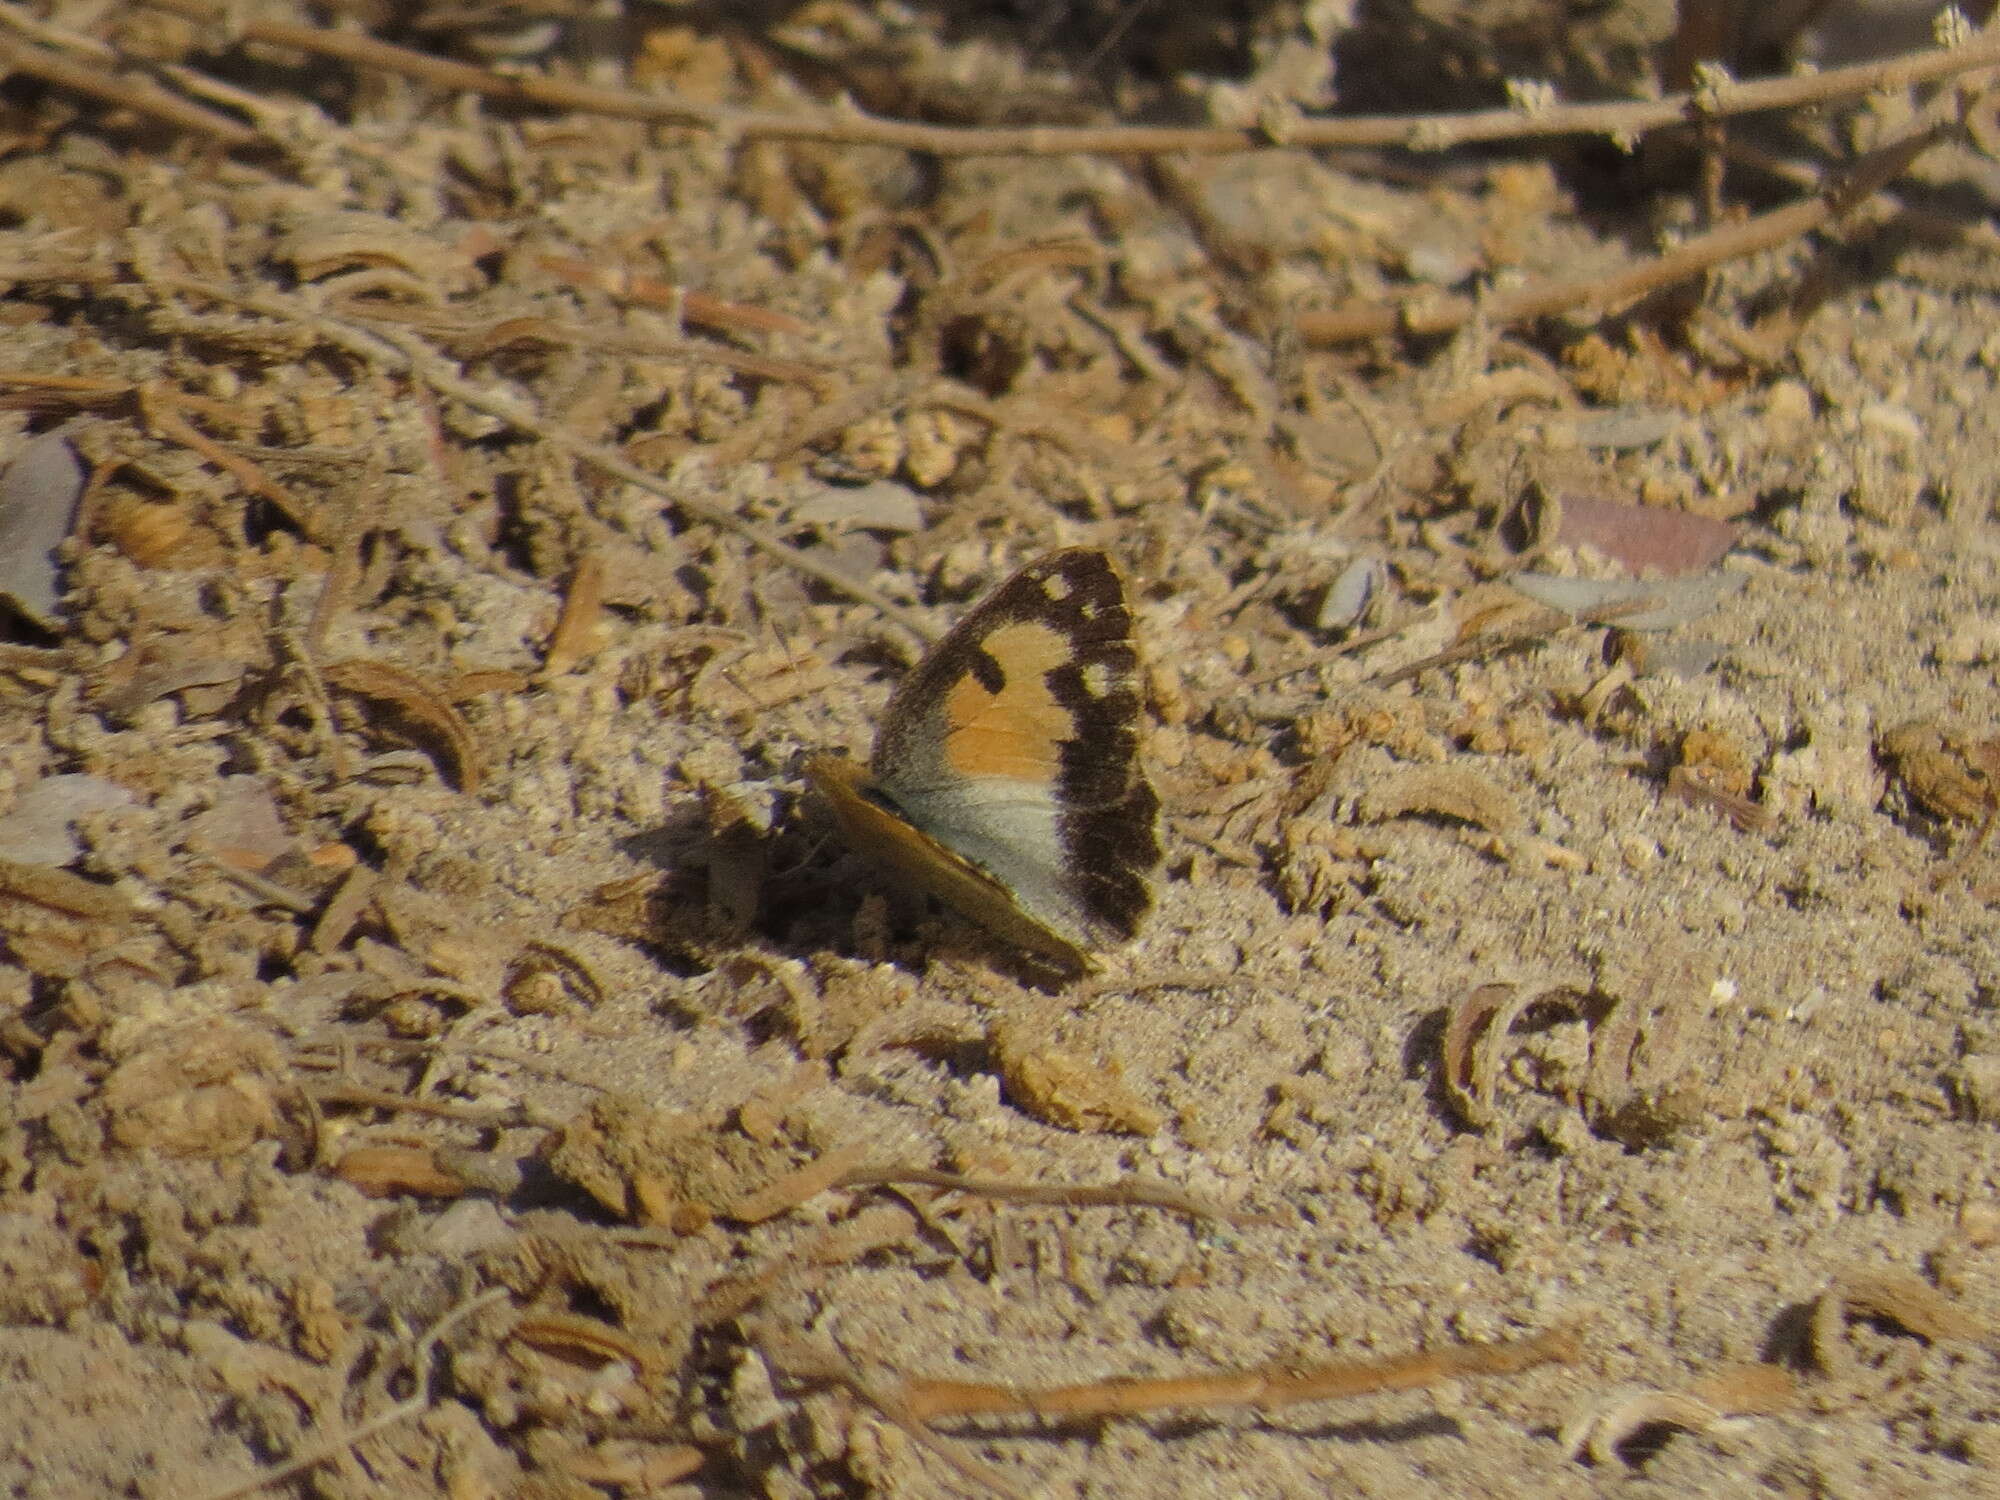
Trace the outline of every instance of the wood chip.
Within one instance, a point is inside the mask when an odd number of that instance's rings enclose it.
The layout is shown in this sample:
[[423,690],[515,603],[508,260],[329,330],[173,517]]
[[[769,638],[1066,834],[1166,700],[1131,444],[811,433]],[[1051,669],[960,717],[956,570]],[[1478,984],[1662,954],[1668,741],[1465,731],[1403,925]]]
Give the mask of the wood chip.
[[383,1198],[406,1195],[439,1198],[455,1198],[466,1192],[466,1184],[454,1174],[441,1168],[429,1150],[415,1147],[371,1146],[353,1148],[342,1155],[332,1168],[333,1174],[369,1197]]

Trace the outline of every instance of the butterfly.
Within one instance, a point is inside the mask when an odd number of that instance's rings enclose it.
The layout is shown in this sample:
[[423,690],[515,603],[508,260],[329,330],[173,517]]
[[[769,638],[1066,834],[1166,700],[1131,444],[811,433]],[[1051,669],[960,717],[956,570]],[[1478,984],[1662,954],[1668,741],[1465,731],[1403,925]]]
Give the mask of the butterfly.
[[1140,764],[1142,701],[1131,609],[1117,567],[1099,548],[1058,549],[1031,562],[994,589],[930,650],[891,695],[866,768],[842,756],[816,755],[804,768],[848,844],[1002,937],[1076,973],[1093,967],[1089,952],[1132,938],[1152,904],[1151,874],[1159,862],[1158,799]]

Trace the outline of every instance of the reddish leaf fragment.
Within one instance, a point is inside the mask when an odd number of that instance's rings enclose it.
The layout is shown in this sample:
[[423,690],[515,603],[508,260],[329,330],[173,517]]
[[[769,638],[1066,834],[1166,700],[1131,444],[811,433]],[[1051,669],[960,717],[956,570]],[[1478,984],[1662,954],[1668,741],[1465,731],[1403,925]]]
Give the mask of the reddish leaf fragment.
[[1560,502],[1560,523],[1555,541],[1565,546],[1590,546],[1639,574],[1648,570],[1667,576],[1701,572],[1711,567],[1732,549],[1739,537],[1737,526],[1684,511],[1564,494]]

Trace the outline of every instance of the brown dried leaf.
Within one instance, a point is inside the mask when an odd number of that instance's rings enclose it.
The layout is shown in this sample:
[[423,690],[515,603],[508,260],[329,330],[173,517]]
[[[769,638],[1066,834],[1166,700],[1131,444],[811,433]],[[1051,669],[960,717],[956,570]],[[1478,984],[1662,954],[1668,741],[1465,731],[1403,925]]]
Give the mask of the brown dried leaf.
[[1771,1415],[1787,1409],[1797,1400],[1799,1382],[1795,1374],[1780,1365],[1757,1362],[1730,1366],[1696,1383],[1689,1394],[1728,1415]]
[[551,1466],[585,1484],[637,1495],[664,1493],[667,1487],[699,1470],[708,1459],[702,1449],[684,1444],[658,1444],[632,1440],[610,1439],[560,1454],[537,1452],[538,1465]]
[[1697,1434],[1706,1432],[1724,1416],[1707,1403],[1687,1394],[1652,1390],[1617,1393],[1598,1402],[1563,1427],[1560,1439],[1572,1459],[1588,1456],[1593,1464],[1605,1468],[1622,1462],[1621,1447],[1649,1429],[1670,1427]]
[[1760,832],[1769,828],[1776,819],[1771,810],[1743,794],[1729,791],[1713,782],[1708,768],[1677,765],[1668,772],[1667,792],[1691,806],[1711,808],[1739,832]]
[[544,659],[543,673],[547,678],[566,674],[593,649],[597,624],[602,616],[605,563],[601,551],[591,550],[578,562],[563,598],[563,604]]
[[167,566],[191,539],[203,539],[193,506],[183,501],[155,501],[122,494],[110,500],[97,513],[93,525],[119,551],[142,568],[159,568]]
[[1560,500],[1560,518],[1554,540],[1564,546],[1588,545],[1637,573],[1653,572],[1666,576],[1699,573],[1719,562],[1738,541],[1738,528],[1728,523],[1684,511],[1564,494]]
[[1840,1274],[1814,1304],[1806,1333],[1807,1349],[1818,1368],[1841,1386],[1886,1388],[1907,1378],[1914,1369],[1919,1354],[1913,1346],[1906,1346],[1865,1362],[1847,1329],[1850,1321],[1866,1318],[1887,1321],[1928,1342],[1990,1338],[1992,1330],[1949,1298],[1908,1273],[1897,1271],[1857,1271]]
[[342,1155],[331,1171],[368,1197],[383,1198],[407,1194],[424,1197],[453,1198],[463,1195],[468,1186],[458,1176],[440,1166],[430,1150],[418,1147],[377,1146],[353,1148]]
[[1974,1340],[1987,1337],[1991,1331],[1981,1320],[1952,1299],[1910,1273],[1896,1271],[1849,1272],[1838,1277],[1830,1295],[1837,1296],[1848,1313],[1884,1319],[1927,1341]]
[[482,764],[473,731],[449,701],[416,676],[380,661],[351,659],[325,666],[323,676],[329,684],[386,707],[405,717],[418,730],[417,738],[428,739],[445,752],[459,790],[468,796],[476,794],[482,781]]
[[366,866],[358,863],[351,866],[325,905],[310,934],[309,943],[314,952],[324,954],[335,952],[344,945],[363,913],[382,885],[382,875]]
[[394,268],[407,274],[415,284],[428,288],[432,299],[471,289],[481,277],[462,245],[426,235],[373,213],[346,211],[324,213],[304,218],[274,244],[272,254],[277,260],[289,264],[302,281],[313,281],[356,268]]
[[2000,785],[1989,771],[1977,743],[1928,719],[1905,722],[1885,732],[1877,743],[1878,753],[1916,801],[1935,816],[1973,822],[1981,821],[1994,807]]
[[1561,1439],[1572,1459],[1586,1455],[1600,1467],[1623,1461],[1622,1448],[1649,1429],[1672,1427],[1700,1435],[1727,1418],[1778,1413],[1790,1407],[1797,1398],[1798,1380],[1789,1370],[1769,1363],[1732,1365],[1706,1378],[1683,1393],[1649,1390],[1616,1392],[1596,1402],[1564,1426]]
[[781,1177],[762,1188],[746,1195],[721,1213],[722,1217],[741,1223],[756,1224],[784,1213],[822,1192],[834,1187],[864,1159],[865,1150],[856,1144],[830,1149],[816,1160]]
[[[150,703],[171,694],[186,694],[190,713],[204,712],[208,702],[226,702],[248,671],[247,663],[239,660],[196,658],[159,663],[138,673],[129,683],[99,700],[103,712],[123,719]],[[196,693],[197,688],[215,690],[207,693]]]
[[597,1368],[610,1363],[624,1363],[636,1371],[647,1372],[654,1356],[647,1346],[599,1320],[577,1315],[540,1313],[523,1316],[509,1337],[535,1349],[585,1368]]
[[1717,790],[1736,796],[1743,796],[1751,790],[1755,769],[1752,755],[1738,740],[1727,734],[1704,729],[1693,729],[1683,736],[1679,751],[1679,765],[1702,774],[1702,779]]
[[1482,1130],[1493,1122],[1491,1077],[1474,1077],[1473,1042],[1486,1030],[1516,991],[1516,986],[1504,982],[1476,986],[1462,994],[1450,1007],[1441,1047],[1443,1079],[1456,1107],[1468,1125]]
[[494,693],[517,694],[525,691],[530,685],[530,679],[523,674],[505,669],[488,670],[462,673],[443,687],[449,701],[455,705]]

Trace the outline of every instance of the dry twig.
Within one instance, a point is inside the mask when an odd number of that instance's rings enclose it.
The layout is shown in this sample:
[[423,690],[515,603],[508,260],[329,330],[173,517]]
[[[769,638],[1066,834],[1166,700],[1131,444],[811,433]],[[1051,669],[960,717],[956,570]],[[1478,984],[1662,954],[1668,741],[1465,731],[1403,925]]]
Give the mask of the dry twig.
[[1495,326],[1588,307],[1610,311],[1742,257],[1788,242],[1844,216],[1909,167],[1917,156],[1957,129],[1951,121],[1933,120],[1868,155],[1817,197],[1699,235],[1662,254],[1616,271],[1575,278],[1548,278],[1479,297],[1425,293],[1396,302],[1369,301],[1298,315],[1298,332],[1306,343],[1327,346],[1398,333],[1437,335],[1461,329],[1476,316]]
[[1195,1219],[1210,1218],[1241,1225],[1266,1225],[1285,1222],[1270,1215],[1242,1213],[1210,1205],[1165,1183],[1136,1181],[1101,1185],[1029,1183],[969,1177],[945,1171],[911,1167],[861,1167],[845,1172],[831,1186],[847,1188],[912,1184],[939,1188],[1002,1201],[1068,1207],[1152,1207]]
[[902,1405],[924,1423],[970,1416],[1011,1415],[1060,1420],[1138,1415],[1163,1409],[1193,1406],[1207,1408],[1243,1407],[1266,1412],[1301,1403],[1424,1388],[1467,1376],[1514,1375],[1543,1364],[1570,1362],[1580,1354],[1580,1326],[1567,1325],[1519,1340],[1467,1345],[1367,1361],[1306,1364],[1288,1362],[1255,1370],[1148,1379],[1117,1379],[1040,1389],[940,1380],[910,1380],[900,1391]]
[[[117,55],[101,43],[60,31],[34,19],[20,5],[0,4],[0,22],[16,35],[0,37],[0,74],[26,74],[112,106],[132,111],[231,148],[267,144],[262,133],[229,117],[197,105],[150,82],[109,71]],[[34,35],[39,42],[59,42],[67,52],[85,52],[94,60],[87,63],[21,37]]]
[[[241,23],[240,36],[403,76],[437,87],[515,103],[712,131],[732,139],[805,141],[898,148],[945,157],[1084,154],[1155,155],[1212,154],[1268,149],[1407,149],[1430,151],[1486,142],[1598,134],[1624,142],[1659,128],[1817,104],[1877,91],[1935,82],[1981,67],[2000,65],[2000,31],[1986,30],[1959,47],[1928,49],[1824,72],[1700,87],[1656,99],[1421,115],[1361,116],[1293,121],[1277,132],[1267,127],[1051,126],[957,127],[869,116],[850,106],[818,116],[783,115],[701,104],[664,94],[586,85],[569,79],[497,72],[340,31],[248,18]],[[147,5],[213,24],[223,16],[213,0],[143,0]]]

